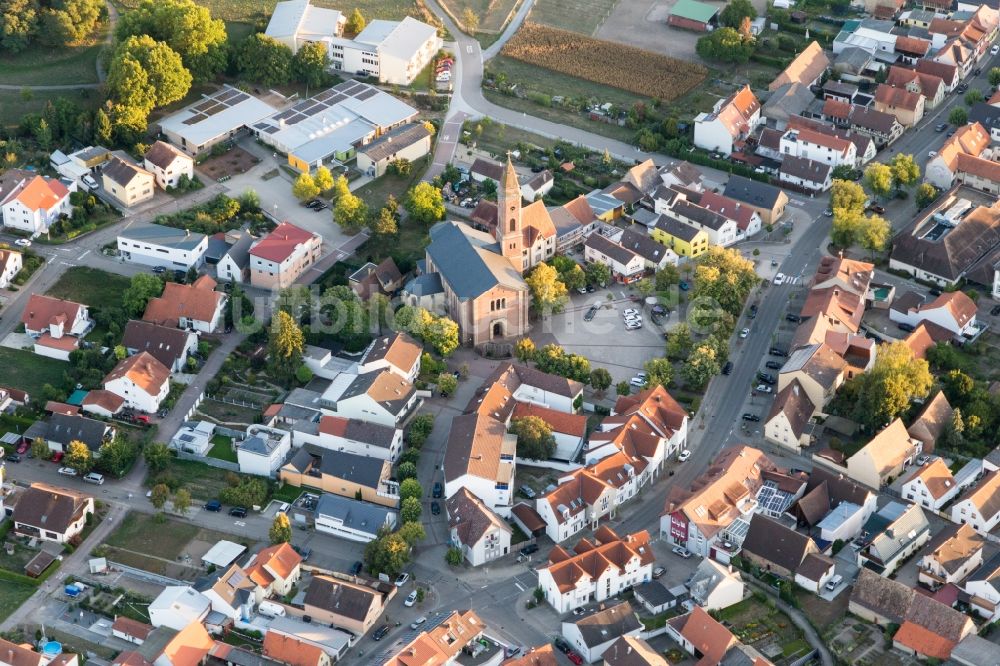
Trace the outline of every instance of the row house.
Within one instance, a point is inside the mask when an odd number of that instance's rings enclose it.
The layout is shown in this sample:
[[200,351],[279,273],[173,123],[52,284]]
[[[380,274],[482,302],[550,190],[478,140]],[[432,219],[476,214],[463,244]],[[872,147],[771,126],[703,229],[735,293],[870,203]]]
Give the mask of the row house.
[[[857,563],[859,567],[864,567],[886,577],[891,576],[906,559],[918,551],[930,538],[930,525],[922,509],[918,505],[914,504],[907,507],[880,532],[874,536],[857,554]],[[886,506],[884,516],[897,516],[888,512]]]
[[[848,127],[839,127],[834,124],[814,118],[806,118],[802,116],[794,116],[789,123],[789,129],[808,129],[817,132],[849,141],[854,144],[856,159],[854,166],[860,168],[876,157],[877,151],[875,143],[871,136]],[[779,136],[777,154],[780,155],[780,138]],[[780,160],[779,156],[774,158]]]
[[880,488],[899,476],[923,452],[923,444],[909,435],[901,419],[897,418],[872,438],[869,443],[847,459],[847,470],[850,477],[873,488]]
[[903,482],[901,493],[904,498],[919,504],[925,508],[936,512],[958,495],[960,489],[955,478],[942,458],[938,458],[922,466]]
[[895,52],[899,57],[900,61],[910,66],[915,65],[918,60],[926,56],[929,52],[932,45],[930,41],[922,38],[905,36],[897,36],[895,47]]
[[810,159],[786,155],[782,161],[779,171],[779,178],[780,182],[795,189],[816,192],[824,192],[832,188],[832,178],[833,168],[828,164]]
[[833,166],[855,166],[857,159],[856,147],[852,142],[808,129],[790,129],[781,137],[780,150],[782,157],[791,156],[810,160]]
[[918,60],[915,66],[915,72],[922,74],[929,74],[940,78],[944,84],[946,93],[952,92],[962,80],[962,76],[959,68],[952,64],[947,63],[928,58],[923,58]]
[[608,267],[614,281],[624,284],[629,284],[638,280],[645,274],[645,261],[640,255],[625,247],[607,238],[600,233],[593,233],[587,239],[584,246],[584,254],[586,263],[599,263]]
[[446,500],[446,509],[449,523],[451,544],[461,550],[466,561],[472,566],[479,566],[509,554],[511,544],[512,528],[480,499],[464,487]]
[[840,127],[847,128],[870,137],[875,143],[877,148],[885,147],[901,136],[905,128],[895,115],[870,107],[866,107],[827,99],[823,106],[822,113],[822,119]]
[[1000,473],[992,471],[986,474],[976,486],[972,488],[960,497],[951,508],[951,520],[957,523],[966,523],[970,525],[981,534],[987,534],[1000,523]]
[[698,114],[694,121],[694,145],[705,150],[715,151],[728,156],[735,151],[741,150],[746,139],[752,135],[761,121],[761,105],[748,84],[725,99],[721,100],[715,104],[712,111]]
[[918,582],[932,589],[951,584],[959,585],[982,565],[985,540],[968,525],[963,524],[959,526],[950,526],[941,531],[928,545],[918,563]]
[[926,106],[926,99],[920,91],[915,92],[907,88],[896,88],[886,84],[880,84],[876,90],[875,99],[875,110],[894,115],[901,125],[905,128],[913,127],[923,118]]
[[717,246],[726,247],[736,242],[737,238],[738,227],[735,221],[722,215],[692,203],[685,198],[678,198],[665,214],[695,229],[704,231],[707,235],[710,243]]
[[944,100],[947,93],[944,82],[940,77],[926,73],[921,73],[907,68],[895,66],[890,67],[887,79],[886,85],[896,88],[901,88],[913,93],[919,93],[925,97],[925,109],[930,110],[935,108]]
[[645,530],[621,537],[605,525],[594,533],[593,540],[583,538],[571,552],[556,544],[549,553],[548,564],[538,569],[539,586],[544,592],[546,600],[560,615],[593,602],[601,602],[650,579],[655,558],[651,547],[649,535]]
[[957,182],[979,190],[1000,195],[1000,162],[995,161],[994,151],[990,147],[991,133],[977,121],[972,122],[958,129],[953,136],[946,140],[937,153],[927,164],[925,170],[925,180],[942,190],[950,190]]
[[803,346],[793,351],[778,374],[777,390],[781,392],[788,386],[797,381],[805,395],[819,413],[823,413],[824,407],[828,404],[845,380],[846,362],[826,342]]

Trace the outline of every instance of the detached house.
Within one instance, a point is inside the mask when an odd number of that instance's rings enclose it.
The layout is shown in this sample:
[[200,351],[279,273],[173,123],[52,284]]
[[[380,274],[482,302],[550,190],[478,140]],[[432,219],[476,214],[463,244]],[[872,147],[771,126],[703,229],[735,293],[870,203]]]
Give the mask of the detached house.
[[875,535],[865,547],[858,551],[857,558],[858,566],[872,570],[882,576],[890,577],[904,561],[922,547],[930,538],[930,525],[922,509],[915,503],[904,508],[898,504],[891,504],[882,510],[881,515],[891,520],[881,531]]
[[246,575],[258,586],[263,590],[265,596],[283,596],[289,593],[300,579],[302,558],[288,543],[281,543],[263,549],[253,556],[245,568]]
[[93,497],[86,494],[41,483],[34,483],[23,491],[14,509],[12,517],[14,532],[27,537],[60,543],[66,543],[83,531],[88,515],[93,514],[95,510]]
[[414,410],[420,405],[420,400],[412,383],[387,369],[381,369],[354,375],[345,373],[337,377],[321,396],[321,408],[328,413],[350,419],[357,419],[395,428],[400,427]]
[[0,249],[0,289],[6,289],[21,270],[23,266],[23,257],[22,253],[12,250]]
[[954,522],[970,524],[973,528],[982,534],[987,534],[1000,523],[1000,472],[992,471],[986,474],[977,485],[960,497],[951,508],[951,518]]
[[214,291],[217,284],[210,276],[203,275],[190,285],[186,285],[170,282],[166,284],[162,296],[149,300],[142,320],[159,325],[209,333],[216,332],[223,324],[227,297],[225,293]]
[[159,266],[169,267],[174,270],[187,270],[201,267],[208,247],[208,237],[204,234],[153,224],[136,226],[123,230],[117,238],[118,253],[125,261],[154,267]]
[[940,148],[937,155],[927,163],[925,171],[926,181],[943,190],[950,190],[957,182],[994,194],[1000,194],[1000,163],[994,161],[990,133],[979,123],[973,121],[957,130]]
[[603,526],[594,533],[593,541],[584,539],[579,542],[572,553],[557,545],[550,551],[548,564],[538,569],[539,586],[543,589],[546,601],[560,614],[588,604],[592,601],[602,601],[638,584],[650,580],[655,559],[649,540],[649,535],[644,530],[621,538],[609,527]]
[[903,497],[933,511],[938,511],[943,506],[957,496],[960,489],[953,475],[942,458],[936,459],[920,467],[909,477],[903,483],[901,491]]
[[978,309],[975,302],[962,291],[943,293],[930,303],[900,308],[889,308],[890,320],[899,323],[906,323],[914,328],[925,321],[950,331],[956,338],[972,338],[979,332],[976,319]]
[[154,176],[157,185],[162,189],[175,188],[184,175],[189,179],[194,178],[194,160],[189,156],[173,146],[162,141],[156,141],[147,150],[144,156],[144,165],[146,170]]
[[990,622],[994,622],[1000,619],[1000,553],[996,553],[975,570],[973,574],[966,580],[962,588],[969,597],[969,606],[976,614]]
[[851,141],[835,136],[818,132],[810,129],[790,129],[782,135],[780,142],[780,150],[783,160],[786,155],[810,160],[835,167],[840,166],[846,166],[853,167],[857,161],[857,155],[856,146]]
[[911,438],[901,419],[897,418],[871,439],[867,445],[847,459],[848,475],[854,479],[876,489],[898,477],[908,465],[912,465],[916,458],[922,451],[922,443]]
[[594,233],[589,236],[585,243],[585,258],[588,263],[601,263],[610,269],[613,280],[625,284],[639,280],[645,272],[645,262],[642,256],[608,239],[600,233]]
[[779,171],[779,180],[784,184],[791,187],[813,192],[824,192],[832,188],[832,177],[833,167],[818,161],[787,155],[782,161]]
[[362,636],[372,627],[384,610],[384,605],[394,596],[395,588],[390,591],[389,598],[377,589],[345,580],[322,575],[314,575],[305,593],[303,604],[305,612],[315,622],[341,628],[351,632],[357,636]]
[[789,200],[787,195],[780,188],[758,181],[751,180],[742,176],[732,175],[727,182],[723,195],[731,199],[748,205],[757,211],[764,225],[776,224],[783,215]]
[[34,235],[48,232],[50,226],[62,216],[72,217],[72,206],[70,202],[70,194],[78,190],[75,181],[70,181],[68,186],[62,180],[35,175],[28,175],[7,192],[0,191],[0,209],[4,226]]
[[250,248],[250,283],[257,287],[276,289],[283,289],[290,286],[320,258],[322,240],[320,236],[304,230],[287,222],[282,222],[270,233]]
[[696,664],[703,666],[720,664],[730,650],[739,645],[738,639],[725,627],[699,606],[695,606],[689,613],[668,619],[666,624],[667,634],[697,660]]
[[80,340],[90,331],[93,325],[87,306],[69,301],[38,294],[32,294],[21,316],[21,322],[24,326],[26,334],[34,340],[34,353],[68,362],[70,353],[78,348]]
[[809,421],[817,409],[802,386],[797,379],[792,379],[784,388],[779,391],[764,422],[764,435],[768,441],[797,451],[810,443]]
[[148,413],[154,413],[158,411],[162,402],[169,393],[170,370],[147,352],[141,352],[121,360],[104,379],[103,385],[105,390],[123,399],[125,405],[133,409]]
[[792,352],[785,364],[778,373],[777,390],[781,393],[796,380],[815,409],[821,411],[829,402],[845,379],[845,360],[824,342],[801,347]]
[[957,526],[950,526],[941,531],[929,544],[919,562],[918,577],[919,582],[933,589],[950,584],[959,585],[983,563],[983,550],[985,541],[970,525],[965,524]]
[[181,372],[185,370],[188,355],[197,350],[198,336],[192,331],[159,325],[151,322],[132,320],[127,323],[123,336],[122,344],[130,355],[142,352],[147,352],[172,372]]
[[742,547],[741,556],[774,575],[790,580],[811,591],[818,592],[834,574],[834,562],[823,556],[815,542],[807,535],[798,532],[762,514],[755,514],[752,519]]
[[701,113],[695,118],[694,145],[700,148],[721,153],[728,156],[736,150],[741,149],[744,141],[752,134],[761,121],[761,105],[748,84],[729,97],[716,103],[712,111],[707,113]]
[[516,442],[516,436],[508,433],[505,423],[486,414],[473,413],[455,417],[452,421],[444,464],[445,497],[449,498],[462,489],[467,489],[482,500],[487,507],[504,517],[508,516],[513,502]]
[[512,529],[508,524],[467,489],[462,488],[446,500],[446,507],[449,523],[451,544],[461,549],[465,560],[472,566],[479,566],[509,554]]
[[106,422],[97,420],[74,414],[53,413],[47,421],[37,421],[24,431],[23,438],[31,440],[38,438],[44,439],[53,452],[65,452],[69,443],[73,441],[79,441],[87,445],[92,454],[98,454],[102,445],[113,439],[116,433],[115,428]]
[[210,601],[213,612],[222,614],[230,621],[249,621],[259,601],[258,597],[259,589],[255,582],[247,576],[243,569],[237,564],[232,564],[228,569],[216,574],[215,578],[210,577],[200,583],[196,583],[196,589]]
[[102,171],[102,182],[103,188],[113,199],[126,208],[134,206],[153,198],[155,178],[154,174],[134,164],[125,161],[118,157],[112,157],[105,165]]
[[562,635],[571,646],[582,656],[586,663],[592,663],[600,659],[620,637],[637,637],[643,628],[629,601],[623,601],[606,607],[602,605],[578,618],[562,622]]

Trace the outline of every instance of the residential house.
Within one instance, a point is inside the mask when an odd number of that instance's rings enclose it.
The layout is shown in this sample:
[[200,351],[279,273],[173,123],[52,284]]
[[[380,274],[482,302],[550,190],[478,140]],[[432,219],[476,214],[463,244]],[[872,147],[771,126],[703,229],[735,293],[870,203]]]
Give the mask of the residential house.
[[694,606],[689,613],[668,619],[666,625],[667,635],[698,661],[696,663],[706,666],[710,664],[720,664],[728,651],[740,643],[738,639],[725,627],[699,606]]
[[513,502],[516,441],[516,436],[508,433],[504,422],[482,413],[472,413],[455,417],[452,421],[444,464],[445,497],[450,498],[462,489],[467,489],[493,511],[504,517],[508,516]]
[[[761,216],[754,208],[744,205],[737,201],[712,191],[703,191],[698,198],[697,204],[712,211],[735,221],[737,225],[737,238],[741,239],[753,236],[761,230],[762,226]],[[690,200],[693,193],[689,189],[686,193]]]
[[300,579],[302,558],[289,543],[281,543],[267,547],[252,555],[245,567],[246,574],[263,592],[263,597],[287,595],[296,585]]
[[[331,666],[332,662],[329,654],[322,648],[310,642],[275,631],[268,630],[264,636],[261,655],[273,661],[288,666]],[[288,0],[289,4],[297,0]]]
[[232,564],[226,570],[219,569],[215,576],[210,576],[206,579],[195,584],[195,588],[210,601],[213,613],[222,613],[229,621],[237,621],[248,622],[252,617],[255,609],[260,600],[258,597],[259,589],[257,585],[238,564]]
[[600,233],[594,233],[589,236],[585,243],[585,260],[589,263],[601,263],[610,269],[613,280],[625,284],[639,280],[645,272],[645,262],[642,256],[608,239]]
[[545,169],[535,174],[520,186],[523,199],[530,201],[534,201],[542,198],[551,191],[555,183],[553,174],[549,169]]
[[633,588],[633,594],[635,601],[652,614],[657,615],[677,606],[686,595],[682,586],[674,587],[673,591],[669,590],[658,580],[652,580],[638,585]]
[[20,321],[24,326],[24,332],[34,341],[34,353],[59,360],[69,360],[70,353],[78,349],[80,341],[94,327],[87,306],[70,301],[32,293],[21,315]]
[[928,58],[920,58],[915,65],[915,69],[918,73],[934,75],[942,80],[945,86],[946,92],[950,93],[959,84],[962,79],[961,73],[957,67],[951,64]]
[[707,235],[710,244],[725,247],[731,245],[736,242],[739,229],[735,220],[689,201],[686,197],[682,196],[676,199],[670,207],[662,212],[669,218],[673,218],[695,229],[703,230]]
[[446,508],[450,530],[450,541],[453,546],[460,548],[466,561],[472,566],[479,566],[509,554],[512,531],[511,527],[480,499],[464,487],[446,500]]
[[11,516],[14,532],[27,538],[66,544],[82,533],[86,525],[88,517],[95,512],[94,498],[84,493],[57,487],[42,483],[33,483],[22,491]]
[[824,588],[831,580],[835,573],[835,565],[834,560],[820,553],[808,553],[794,573],[794,584],[815,594],[821,594]]
[[237,444],[236,448],[237,460],[242,473],[274,478],[288,456],[291,446],[291,433],[285,430],[257,425],[252,425],[247,430],[246,437]]
[[208,245],[208,237],[204,234],[153,224],[135,225],[122,231],[117,238],[117,247],[119,255],[124,261],[154,267],[161,266],[175,270],[187,271],[193,268],[198,268],[203,264]]
[[943,293],[929,303],[902,308],[891,307],[889,312],[891,321],[907,324],[914,327],[926,321],[951,331],[956,338],[973,338],[979,331],[976,318],[978,308],[975,302],[962,291]]
[[704,229],[692,226],[672,217],[661,214],[649,232],[650,237],[671,250],[680,257],[694,258],[707,251],[709,244],[709,235]]
[[377,265],[372,262],[368,262],[348,277],[349,286],[362,301],[366,301],[376,294],[391,296],[401,287],[403,277],[392,257],[388,257]]
[[798,83],[808,88],[818,83],[823,75],[830,66],[830,62],[822,46],[816,41],[812,41],[768,86],[769,91],[773,91],[785,84],[792,83]]
[[777,395],[764,422],[764,437],[771,442],[798,451],[809,444],[811,440],[809,421],[817,409],[798,380],[793,378]]
[[943,392],[939,390],[925,405],[915,421],[906,429],[913,439],[917,439],[923,443],[923,452],[928,453],[933,452],[935,443],[942,434],[952,418],[953,410]]
[[283,289],[290,286],[320,258],[322,240],[319,235],[309,232],[287,222],[283,222],[266,236],[250,248],[250,283],[258,288]]
[[[895,51],[900,58],[900,62],[912,67],[922,58],[926,57],[930,51],[932,45],[931,41],[917,37],[912,37],[900,35],[896,38]],[[929,101],[931,96],[924,92]],[[896,69],[896,66],[892,66],[889,70]],[[890,78],[893,77],[890,70]]]
[[963,494],[951,507],[951,518],[953,522],[970,524],[973,528],[982,534],[987,534],[1000,523],[1000,472],[990,471],[972,488]]
[[841,474],[835,474],[820,466],[815,466],[809,476],[806,492],[797,502],[790,513],[797,517],[799,525],[818,526],[841,506],[846,505],[849,510],[840,512],[842,516],[834,523],[830,523],[821,535],[822,540],[832,542],[838,539],[848,541],[854,538],[875,511],[877,494],[867,487]]
[[877,148],[883,148],[891,144],[900,137],[906,128],[895,114],[880,110],[876,107],[864,107],[857,105],[852,105],[847,123],[850,129],[869,136],[875,143]]
[[983,564],[983,551],[985,540],[968,524],[947,527],[938,533],[928,545],[918,564],[918,581],[932,589],[936,589],[944,585],[959,585]]
[[339,451],[320,450],[310,446],[302,446],[280,469],[279,477],[281,481],[296,487],[310,488],[347,498],[355,498],[395,509],[399,501],[397,484],[391,480],[391,464],[385,459],[361,456]]
[[579,194],[576,198],[560,206],[549,209],[549,214],[556,231],[556,251],[563,253],[582,242],[596,229],[597,217],[591,207],[587,196]]
[[988,130],[977,122],[971,122],[956,131],[940,148],[937,155],[928,162],[925,171],[926,180],[940,189],[949,190],[957,181],[970,187],[995,194],[1000,193],[1000,168],[993,158],[993,152],[990,148],[991,136]]
[[[901,512],[882,509],[885,514],[892,517],[891,521],[879,532],[857,553],[858,566],[872,570],[882,576],[891,576],[902,563],[930,540],[930,526],[926,516],[919,505],[913,504],[905,507]],[[892,509],[897,509],[903,506],[896,504]]]
[[55,656],[47,653],[43,654],[32,649],[31,643],[23,643],[19,644],[0,638],[0,663],[4,666],[79,666],[80,662],[77,654],[64,652]]
[[249,252],[256,238],[247,233],[242,233],[227,249],[220,258],[216,266],[216,279],[242,284],[247,281],[249,274],[250,257]]
[[778,374],[777,389],[779,393],[796,381],[816,410],[822,411],[832,398],[845,379],[846,361],[824,342],[801,347],[793,351]]
[[72,217],[73,210],[70,200],[70,194],[77,191],[76,182],[34,175],[29,172],[23,178],[19,174],[13,187],[0,189],[0,213],[5,227],[29,233],[33,237],[37,234],[47,234],[50,226],[63,217]]
[[217,283],[207,275],[203,275],[190,285],[168,282],[161,296],[149,300],[142,320],[163,326],[174,327],[205,333],[214,333],[223,325],[227,294],[215,290]]
[[153,198],[155,191],[155,175],[143,168],[114,155],[101,171],[103,190],[114,200],[126,208],[130,208]]
[[115,428],[108,423],[78,415],[72,414],[53,413],[47,421],[37,421],[24,431],[23,438],[30,440],[40,438],[46,441],[52,451],[57,452],[61,451],[65,453],[69,443],[73,441],[80,441],[87,445],[93,455],[98,455],[102,445],[114,438]]
[[680,187],[690,191],[704,191],[704,179],[703,175],[699,169],[686,161],[681,161],[671,165],[667,165],[662,168],[660,172],[660,176],[663,184],[667,187]]
[[344,629],[358,636],[362,636],[372,627],[384,610],[386,604],[395,594],[395,586],[386,586],[393,588],[384,593],[376,585],[372,587],[325,575],[313,575],[305,592],[303,603],[305,614],[311,617],[312,621]]
[[166,399],[170,389],[170,370],[149,353],[141,352],[121,360],[103,380],[104,390],[122,398],[126,406],[135,410],[152,414],[158,412],[162,402]]
[[382,369],[355,375],[345,373],[338,376],[322,394],[321,403],[323,410],[328,413],[348,418],[363,420],[395,428],[400,427],[420,404],[414,385],[388,369]]
[[610,516],[616,506],[617,490],[613,484],[597,476],[589,469],[583,468],[562,476],[555,488],[545,493],[536,500],[536,510],[543,523],[546,534],[556,542],[561,542],[588,527],[595,529],[601,518]]
[[735,151],[742,149],[743,142],[752,135],[761,121],[761,105],[748,84],[727,98],[716,103],[711,112],[698,114],[694,121],[694,145],[700,148],[721,153],[728,156]]
[[[832,124],[818,119],[799,116],[790,117],[788,129],[807,129],[823,134],[847,140],[854,144],[856,157],[855,167],[862,167],[876,157],[876,145],[871,136],[850,127],[850,106],[845,104],[842,114]],[[765,133],[762,132],[757,151],[758,155],[768,156],[776,160],[781,160],[780,145],[781,134],[769,134],[766,140],[769,144],[766,151],[762,152],[765,141]],[[896,122],[892,116],[887,116],[891,121]],[[838,103],[830,100],[831,104]]]
[[153,174],[157,185],[162,189],[176,188],[184,176],[189,180],[194,177],[194,160],[189,156],[173,146],[163,141],[155,141],[147,150],[144,156],[144,164],[145,170]]
[[969,577],[961,588],[969,597],[969,606],[976,614],[990,622],[994,622],[1000,619],[1000,553],[996,553],[984,561]]
[[430,150],[432,140],[430,132],[423,123],[412,123],[395,128],[359,149],[357,153],[357,162],[359,170],[373,177],[380,177],[385,174],[390,164],[398,159],[413,162],[428,154]]
[[336,36],[325,37],[323,41],[329,44],[329,52],[333,70],[375,77],[383,84],[396,85],[410,85],[417,76],[432,60],[441,49],[442,43],[435,27],[408,16],[401,21],[377,20],[369,21],[364,30],[352,39]]
[[185,371],[188,367],[187,360],[190,354],[198,349],[198,337],[194,332],[144,321],[130,320],[126,326],[121,343],[129,354],[148,353],[172,373]]
[[0,289],[7,289],[21,270],[23,266],[23,257],[22,253],[14,250],[0,249]]
[[757,211],[764,225],[776,224],[784,214],[785,207],[788,203],[788,196],[779,188],[741,176],[733,175],[729,179],[722,195],[748,205]]
[[935,108],[945,99],[946,89],[944,82],[941,78],[932,74],[918,72],[914,70],[894,65],[890,67],[886,85],[895,88],[904,89],[912,93],[917,93],[923,96],[925,100],[925,109],[929,111]]
[[872,438],[868,444],[847,459],[848,476],[873,488],[879,488],[900,475],[908,465],[912,465],[916,458],[922,451],[922,443],[910,437],[901,419],[897,418]]
[[941,458],[937,458],[932,461],[921,466],[903,482],[901,489],[902,497],[936,512],[958,495],[960,489],[946,463]]
[[295,446],[307,444],[331,451],[343,451],[355,455],[379,458],[393,463],[397,460],[402,449],[403,437],[403,429],[396,428],[357,419],[326,415],[322,415],[318,423],[308,419],[297,420],[292,427],[292,439]]
[[646,530],[622,537],[605,525],[594,532],[593,541],[586,539],[579,541],[572,554],[556,544],[549,555],[548,564],[538,569],[539,586],[544,590],[546,601],[560,614],[585,605],[593,601],[603,601],[637,584],[651,579],[652,567],[655,559]]
[[316,531],[353,541],[367,543],[377,538],[381,530],[394,530],[397,524],[397,514],[389,508],[332,494],[323,493],[316,505],[314,526]]
[[[452,612],[434,627],[420,633],[391,657],[384,662],[383,666],[412,666],[416,663],[427,666],[442,666],[457,663],[460,656],[478,652],[483,656],[482,651],[474,646],[481,643],[485,624],[472,610],[457,610]],[[532,658],[526,662],[525,666],[545,666],[545,662],[536,663]],[[502,652],[497,652],[492,658],[502,657]]]
[[814,192],[824,192],[832,188],[832,178],[833,166],[809,159],[788,155],[782,160],[779,172],[779,180],[784,184],[793,188]]
[[950,662],[962,666],[978,666],[982,664],[997,664],[995,653],[996,644],[987,639],[973,633],[962,639],[951,651]]
[[142,645],[154,629],[151,625],[133,619],[125,616],[120,616],[115,618],[112,628],[112,636],[136,645]]
[[815,542],[807,535],[800,533],[765,515],[755,514],[750,521],[749,529],[742,545],[741,556],[760,568],[782,578],[792,579],[807,557],[814,554],[819,555],[820,551]]
[[[670,666],[665,658],[647,642],[637,636],[626,636],[619,638],[603,651],[604,666]],[[555,666],[556,662],[553,658],[552,665],[538,664],[538,666]]]
[[857,161],[857,148],[851,141],[832,135],[823,133],[810,129],[789,129],[782,135],[779,146],[783,161],[788,156],[806,159],[835,167],[840,166],[846,166],[853,167]]
[[618,245],[638,255],[643,259],[645,268],[654,271],[662,270],[668,265],[677,265],[679,258],[672,250],[657,242],[648,235],[627,227],[621,233],[617,241]]
[[578,618],[562,622],[561,633],[572,648],[579,653],[586,663],[592,663],[600,659],[616,640],[622,637],[637,637],[643,628],[629,602],[623,601],[616,604],[606,606],[602,605]]
[[742,601],[746,589],[741,574],[730,565],[724,565],[711,559],[706,558],[701,560],[689,579],[684,583],[693,602],[707,611],[720,610],[726,608]]
[[815,96],[807,86],[796,82],[782,85],[772,92],[762,107],[762,114],[766,127],[784,131],[788,126],[791,118],[806,113],[815,100]]
[[191,625],[202,622],[211,610],[211,603],[209,599],[188,585],[166,586],[155,599],[149,604],[148,611],[151,624],[155,627],[166,627],[179,632]]
[[[961,78],[963,79],[967,78],[975,62],[975,56],[959,37],[948,41],[942,46],[941,46],[933,57],[935,61],[955,66],[958,70]],[[935,19],[932,23],[932,30],[935,23],[939,23],[943,21],[947,23],[946,19]],[[948,28],[944,25],[940,25],[941,28]]]

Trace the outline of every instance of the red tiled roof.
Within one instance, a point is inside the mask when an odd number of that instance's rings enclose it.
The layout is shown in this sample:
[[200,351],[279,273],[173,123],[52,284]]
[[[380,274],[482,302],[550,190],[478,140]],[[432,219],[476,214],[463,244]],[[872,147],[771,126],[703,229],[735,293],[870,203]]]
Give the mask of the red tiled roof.
[[316,235],[287,222],[282,222],[273,231],[251,248],[250,255],[277,263],[281,263],[294,253],[298,246],[311,240]]

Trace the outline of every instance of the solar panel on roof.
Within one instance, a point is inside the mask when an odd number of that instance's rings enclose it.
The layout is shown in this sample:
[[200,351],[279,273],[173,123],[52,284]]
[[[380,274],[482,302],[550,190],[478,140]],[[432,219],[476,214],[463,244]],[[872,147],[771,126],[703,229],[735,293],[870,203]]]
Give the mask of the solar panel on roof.
[[279,128],[275,126],[270,126],[263,130],[263,131],[267,133],[268,134],[273,134],[280,130],[279,129]]
[[274,120],[278,120],[279,121],[285,119],[294,114],[294,109],[288,109],[274,116]]
[[226,102],[224,101],[230,100],[244,93],[236,89],[228,88],[230,89],[226,89],[216,96],[216,99],[221,102]]
[[216,105],[204,111],[205,115],[211,116],[216,114],[229,108],[223,104],[216,104]]
[[334,105],[338,104],[347,99],[347,96],[340,93],[338,93],[328,101],[330,105]]
[[311,116],[327,108],[324,104],[314,104],[299,111],[306,116]]
[[356,97],[359,100],[363,101],[368,99],[377,94],[377,91],[374,89],[369,88],[369,89],[363,91],[357,94]]
[[198,123],[206,119],[207,117],[206,115],[199,113],[193,115],[189,118],[183,121],[184,124],[189,125],[193,125]]
[[229,100],[229,104],[232,106],[240,103],[250,98],[248,94],[240,92],[235,96]]
[[191,109],[199,112],[206,110],[205,109],[209,108],[215,104],[214,100],[209,99],[198,104]]

